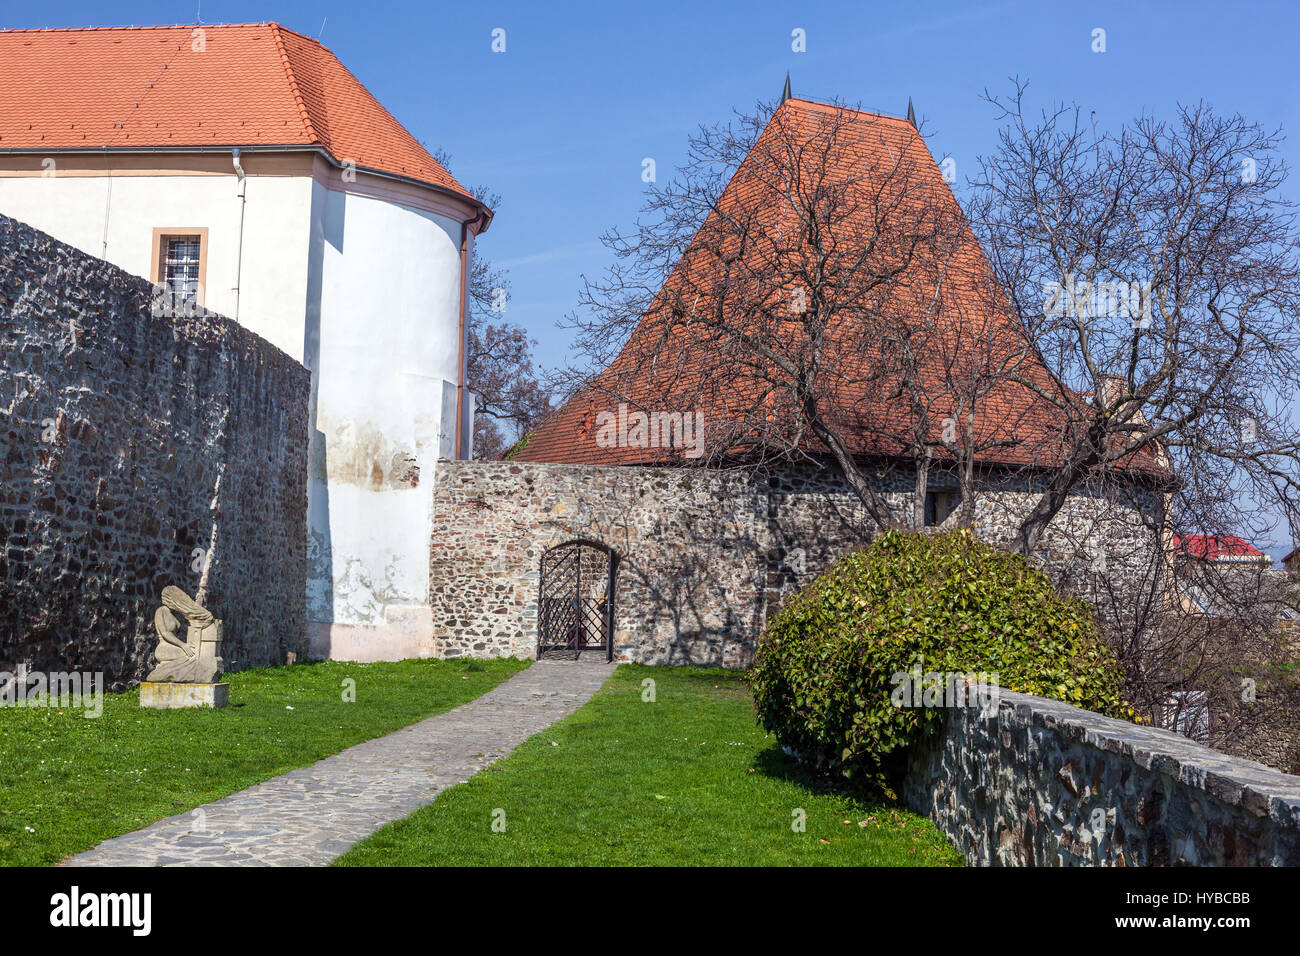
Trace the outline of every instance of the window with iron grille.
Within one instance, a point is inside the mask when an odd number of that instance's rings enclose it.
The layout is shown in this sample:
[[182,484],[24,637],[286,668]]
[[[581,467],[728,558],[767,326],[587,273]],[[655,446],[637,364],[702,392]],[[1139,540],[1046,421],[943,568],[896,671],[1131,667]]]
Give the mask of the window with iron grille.
[[197,302],[199,298],[199,288],[202,246],[202,237],[197,235],[164,235],[160,240],[159,281],[177,301]]

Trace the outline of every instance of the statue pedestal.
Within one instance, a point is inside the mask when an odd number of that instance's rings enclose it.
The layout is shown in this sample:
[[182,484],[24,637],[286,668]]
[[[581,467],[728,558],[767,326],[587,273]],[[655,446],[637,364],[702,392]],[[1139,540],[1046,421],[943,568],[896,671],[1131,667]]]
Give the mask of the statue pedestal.
[[183,682],[161,682],[145,681],[140,684],[140,706],[158,709],[169,709],[195,707],[205,707],[220,708],[227,706],[229,698],[229,684],[225,682],[215,683]]

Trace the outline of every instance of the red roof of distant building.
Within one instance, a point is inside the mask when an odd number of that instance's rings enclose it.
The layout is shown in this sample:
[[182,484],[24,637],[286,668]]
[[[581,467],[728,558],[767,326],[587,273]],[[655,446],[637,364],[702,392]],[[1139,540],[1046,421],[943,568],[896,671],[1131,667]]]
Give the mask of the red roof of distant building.
[[1173,536],[1172,541],[1173,550],[1194,558],[1211,561],[1224,560],[1258,559],[1265,557],[1264,553],[1239,537],[1231,535],[1190,535],[1185,537]]
[[25,30],[0,30],[0,151],[213,147],[322,147],[339,164],[354,162],[357,168],[403,177],[475,201],[471,195],[370,93],[328,49],[315,40],[273,23],[255,24]]

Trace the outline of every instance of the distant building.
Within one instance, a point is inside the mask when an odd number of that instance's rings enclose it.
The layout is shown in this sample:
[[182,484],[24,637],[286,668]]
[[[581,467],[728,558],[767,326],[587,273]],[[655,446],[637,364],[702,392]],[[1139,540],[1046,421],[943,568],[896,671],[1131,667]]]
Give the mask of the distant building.
[[1196,561],[1220,563],[1258,563],[1268,567],[1272,567],[1272,558],[1241,538],[1233,535],[1188,535],[1183,537],[1175,536],[1171,540],[1176,561]]
[[1225,619],[1239,618],[1251,607],[1278,621],[1293,621],[1300,617],[1300,606],[1287,574],[1274,568],[1272,558],[1241,538],[1233,535],[1190,535],[1172,538],[1174,582],[1177,598],[1187,611],[1210,618]]
[[1282,564],[1288,576],[1294,579],[1300,578],[1300,548],[1296,548],[1282,558]]

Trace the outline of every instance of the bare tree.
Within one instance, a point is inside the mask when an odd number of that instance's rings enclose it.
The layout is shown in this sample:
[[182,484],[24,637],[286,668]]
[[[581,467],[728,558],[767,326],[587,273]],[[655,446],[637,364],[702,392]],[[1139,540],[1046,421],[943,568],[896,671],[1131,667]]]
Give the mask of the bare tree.
[[532,357],[532,347],[536,344],[520,326],[510,323],[485,323],[479,318],[473,318],[469,326],[468,369],[467,381],[479,397],[475,420],[475,455],[480,458],[497,458],[528,432],[551,411],[550,397]]
[[[572,323],[578,348],[591,364],[571,371],[570,391],[593,401],[625,402],[646,414],[658,409],[698,410],[707,420],[707,442],[698,463],[758,467],[775,462],[828,464],[843,476],[877,529],[921,522],[930,467],[949,469],[1007,439],[985,417],[980,402],[991,388],[1004,388],[1028,353],[1023,337],[1006,333],[1007,313],[995,313],[996,290],[953,195],[911,124],[836,105],[792,101],[704,129],[690,139],[688,159],[670,182],[653,185],[636,227],[603,236],[617,261],[603,278],[585,282]],[[918,506],[908,509],[883,491],[891,472],[913,473]],[[965,414],[970,440],[958,440],[956,422]],[[1026,406],[1024,399],[1002,403],[1008,410]]]
[[1008,101],[985,94],[1004,124],[999,151],[983,161],[968,212],[1021,330],[1051,376],[1045,381],[1015,376],[1062,423],[1044,460],[1055,460],[1045,487],[1020,525],[1018,548],[1031,554],[1048,525],[1080,482],[1121,469],[1163,471],[1178,476],[1169,510],[1192,530],[1227,528],[1258,535],[1284,517],[1294,529],[1300,474],[1300,434],[1289,412],[1300,378],[1297,352],[1300,275],[1294,206],[1281,195],[1287,171],[1278,151],[1279,137],[1237,116],[1219,116],[1205,104],[1180,108],[1171,123],[1143,115],[1114,133],[1101,132],[1074,107],[1054,107],[1033,120],[1025,115],[1023,83]]
[[[553,410],[549,390],[543,385],[543,376],[531,353],[537,342],[521,326],[503,320],[491,321],[491,317],[505,315],[512,289],[508,272],[480,254],[476,246],[469,277],[466,364],[466,381],[476,397],[473,444],[475,456],[481,459],[498,458]],[[470,190],[485,205],[496,212],[501,206],[501,196],[484,185]],[[451,156],[440,148],[433,155],[449,172]]]
[[[900,388],[908,396],[915,475],[913,527],[925,526],[926,490],[935,480],[955,482],[960,505],[946,521],[935,520],[947,527],[970,527],[974,524],[977,495],[988,466],[1025,465],[1018,452],[1027,432],[1026,421],[1034,407],[1012,384],[1018,374],[1032,377],[1031,365],[1037,359],[1027,341],[1008,327],[996,287],[981,260],[967,263],[961,279],[968,287],[964,295],[950,296],[942,315],[916,310],[913,321],[903,326],[906,343],[886,350],[900,369]],[[881,330],[887,341],[892,332]]]
[[552,411],[550,392],[543,383],[543,376],[533,357],[536,342],[521,326],[503,320],[492,322],[489,318],[505,314],[510,295],[509,274],[476,253],[470,279],[470,319],[467,331],[467,381],[478,397],[475,418],[474,450],[477,458],[498,458]]
[[1300,648],[1295,629],[1300,612],[1296,587],[1282,572],[1271,570],[1264,561],[1208,561],[1187,554],[1185,549],[1166,553],[1164,562],[1155,562],[1122,581],[1100,574],[1094,579],[1101,592],[1094,597],[1099,608],[1125,608],[1129,613],[1100,616],[1109,642],[1115,650],[1125,674],[1125,696],[1141,718],[1214,746],[1294,773],[1300,760]]
[[1135,490],[1122,476],[1143,473],[1167,476],[1152,485],[1165,499],[1157,516],[1132,507],[1147,522],[1155,559],[1120,562],[1124,572],[1110,575],[1075,566],[1057,575],[1093,600],[1105,633],[1125,669],[1127,697],[1145,718],[1289,770],[1300,750],[1300,691],[1294,674],[1300,648],[1284,631],[1296,599],[1278,571],[1189,558],[1173,551],[1175,537],[1220,540],[1231,534],[1254,538],[1282,525],[1296,530],[1300,437],[1291,408],[1300,379],[1295,313],[1300,301],[1300,259],[1294,207],[1282,194],[1288,171],[1279,154],[1280,137],[1236,115],[1222,117],[1204,104],[1180,108],[1170,123],[1143,115],[1114,132],[1103,132],[1076,107],[1055,106],[1032,118],[1025,114],[1025,86],[1017,82],[1009,100],[985,94],[1003,125],[999,150],[983,161],[967,211],[1024,338],[1050,373],[1047,382],[1020,379],[1057,421],[1035,502],[1019,524],[1016,547],[1032,554],[1069,496],[1083,493],[1123,496]]

